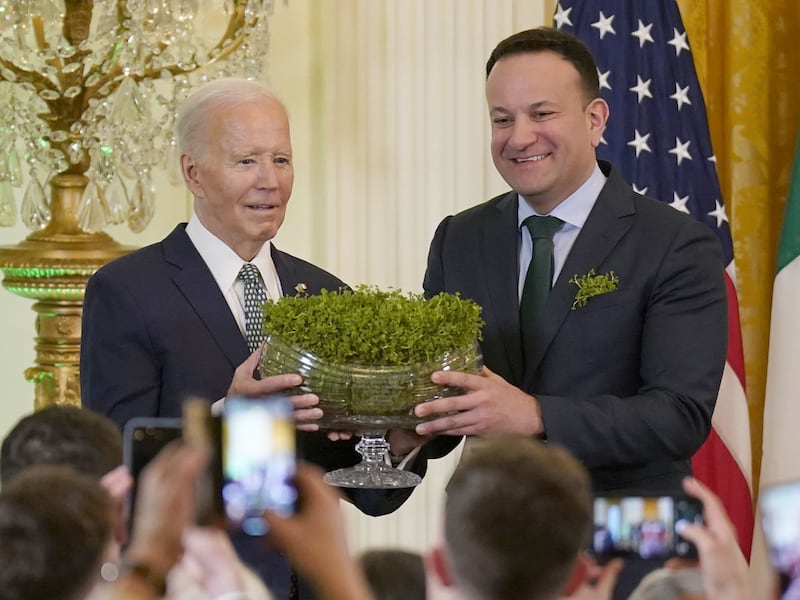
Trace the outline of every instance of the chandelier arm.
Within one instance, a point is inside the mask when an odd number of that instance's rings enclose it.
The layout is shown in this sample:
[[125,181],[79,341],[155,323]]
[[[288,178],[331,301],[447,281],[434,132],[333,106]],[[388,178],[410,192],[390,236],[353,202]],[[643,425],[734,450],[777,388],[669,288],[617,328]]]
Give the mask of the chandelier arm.
[[11,83],[28,83],[34,86],[37,93],[43,90],[52,90],[58,92],[58,89],[47,77],[40,73],[20,68],[10,61],[0,56],[0,67],[7,69],[16,76],[16,80],[12,80],[5,77],[0,73],[0,78]]

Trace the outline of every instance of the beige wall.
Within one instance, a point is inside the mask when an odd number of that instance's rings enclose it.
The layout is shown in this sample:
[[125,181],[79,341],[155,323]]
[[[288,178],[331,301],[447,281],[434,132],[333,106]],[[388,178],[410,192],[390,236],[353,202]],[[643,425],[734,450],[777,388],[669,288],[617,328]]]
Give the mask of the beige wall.
[[[549,22],[553,1],[543,0],[277,0],[271,29],[270,80],[289,108],[295,156],[296,182],[288,217],[275,241],[279,247],[331,270],[351,284],[366,283],[420,291],[429,241],[437,224],[444,217],[507,189],[492,167],[488,152],[488,125],[483,98],[483,71],[486,58],[496,42],[513,31]],[[455,455],[434,463],[425,481],[401,510],[387,517],[370,518],[348,509],[354,549],[391,544],[422,551],[435,531],[443,487],[456,459]],[[0,407],[1,435],[32,408],[33,388],[21,375],[33,360],[32,344],[34,317],[30,302],[5,292],[0,293],[2,337],[0,371],[5,390]],[[140,246],[161,238],[188,215],[189,200],[183,189],[171,187],[163,175],[158,180],[157,214],[147,232],[135,236],[123,228],[108,231],[120,242]],[[0,244],[14,244],[28,233],[21,227],[0,230]]]

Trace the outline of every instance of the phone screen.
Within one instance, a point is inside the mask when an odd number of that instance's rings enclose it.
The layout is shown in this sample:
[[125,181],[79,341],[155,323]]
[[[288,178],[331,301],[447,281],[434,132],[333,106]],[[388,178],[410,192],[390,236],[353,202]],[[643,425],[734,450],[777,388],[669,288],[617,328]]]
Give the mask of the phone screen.
[[132,527],[135,510],[135,500],[140,475],[145,466],[160,452],[163,447],[176,439],[180,439],[182,434],[181,419],[150,417],[136,417],[127,422],[123,431],[123,461],[134,480],[134,485],[129,496],[128,504],[129,508],[129,528]]
[[762,518],[762,524],[769,552],[770,562],[779,575],[782,598],[797,597],[790,590],[793,586],[800,593],[800,480],[766,487],[759,494],[759,507]]
[[689,541],[680,536],[679,531],[687,523],[702,523],[702,506],[699,500],[686,496],[656,496],[650,497],[637,496],[633,497],[597,497],[594,501],[594,526],[590,545],[592,553],[601,558],[638,556],[643,559],[662,560],[672,557],[695,558],[697,554],[696,549]]
[[254,399],[232,397],[225,400],[222,430],[222,457],[223,483],[222,493],[227,521],[248,535],[259,536],[268,533],[268,526],[262,515],[266,509],[287,516],[294,512],[297,499],[297,491],[294,481],[296,470],[296,436],[293,415],[293,405],[288,398],[281,396]]

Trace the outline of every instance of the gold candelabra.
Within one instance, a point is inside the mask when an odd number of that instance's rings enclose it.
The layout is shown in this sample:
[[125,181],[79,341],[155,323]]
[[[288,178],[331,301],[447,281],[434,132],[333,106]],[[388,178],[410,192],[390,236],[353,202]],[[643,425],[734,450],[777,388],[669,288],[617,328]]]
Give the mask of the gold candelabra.
[[[32,233],[16,246],[0,247],[0,268],[4,273],[3,286],[12,293],[36,300],[36,364],[24,372],[35,388],[35,409],[54,403],[80,404],[79,365],[82,301],[87,279],[103,264],[130,251],[102,231],[107,225],[125,223],[134,232],[145,230],[155,211],[152,169],[165,168],[176,177],[177,156],[173,125],[178,104],[199,81],[233,75],[263,78],[272,0],[123,0],[96,2],[89,0],[0,0],[0,226],[12,226],[19,216]],[[14,188],[20,188],[27,181],[18,212]]]

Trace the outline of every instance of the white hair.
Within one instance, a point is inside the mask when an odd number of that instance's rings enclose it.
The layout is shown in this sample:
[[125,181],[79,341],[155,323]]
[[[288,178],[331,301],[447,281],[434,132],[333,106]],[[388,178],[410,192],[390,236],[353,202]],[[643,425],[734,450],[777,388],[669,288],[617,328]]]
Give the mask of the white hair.
[[275,101],[285,109],[282,102],[267,85],[259,81],[231,77],[216,80],[206,83],[194,91],[181,103],[176,120],[176,134],[179,153],[193,154],[198,160],[202,154],[206,128],[210,120],[209,115],[216,110],[223,108],[230,110],[241,104],[263,101]]

